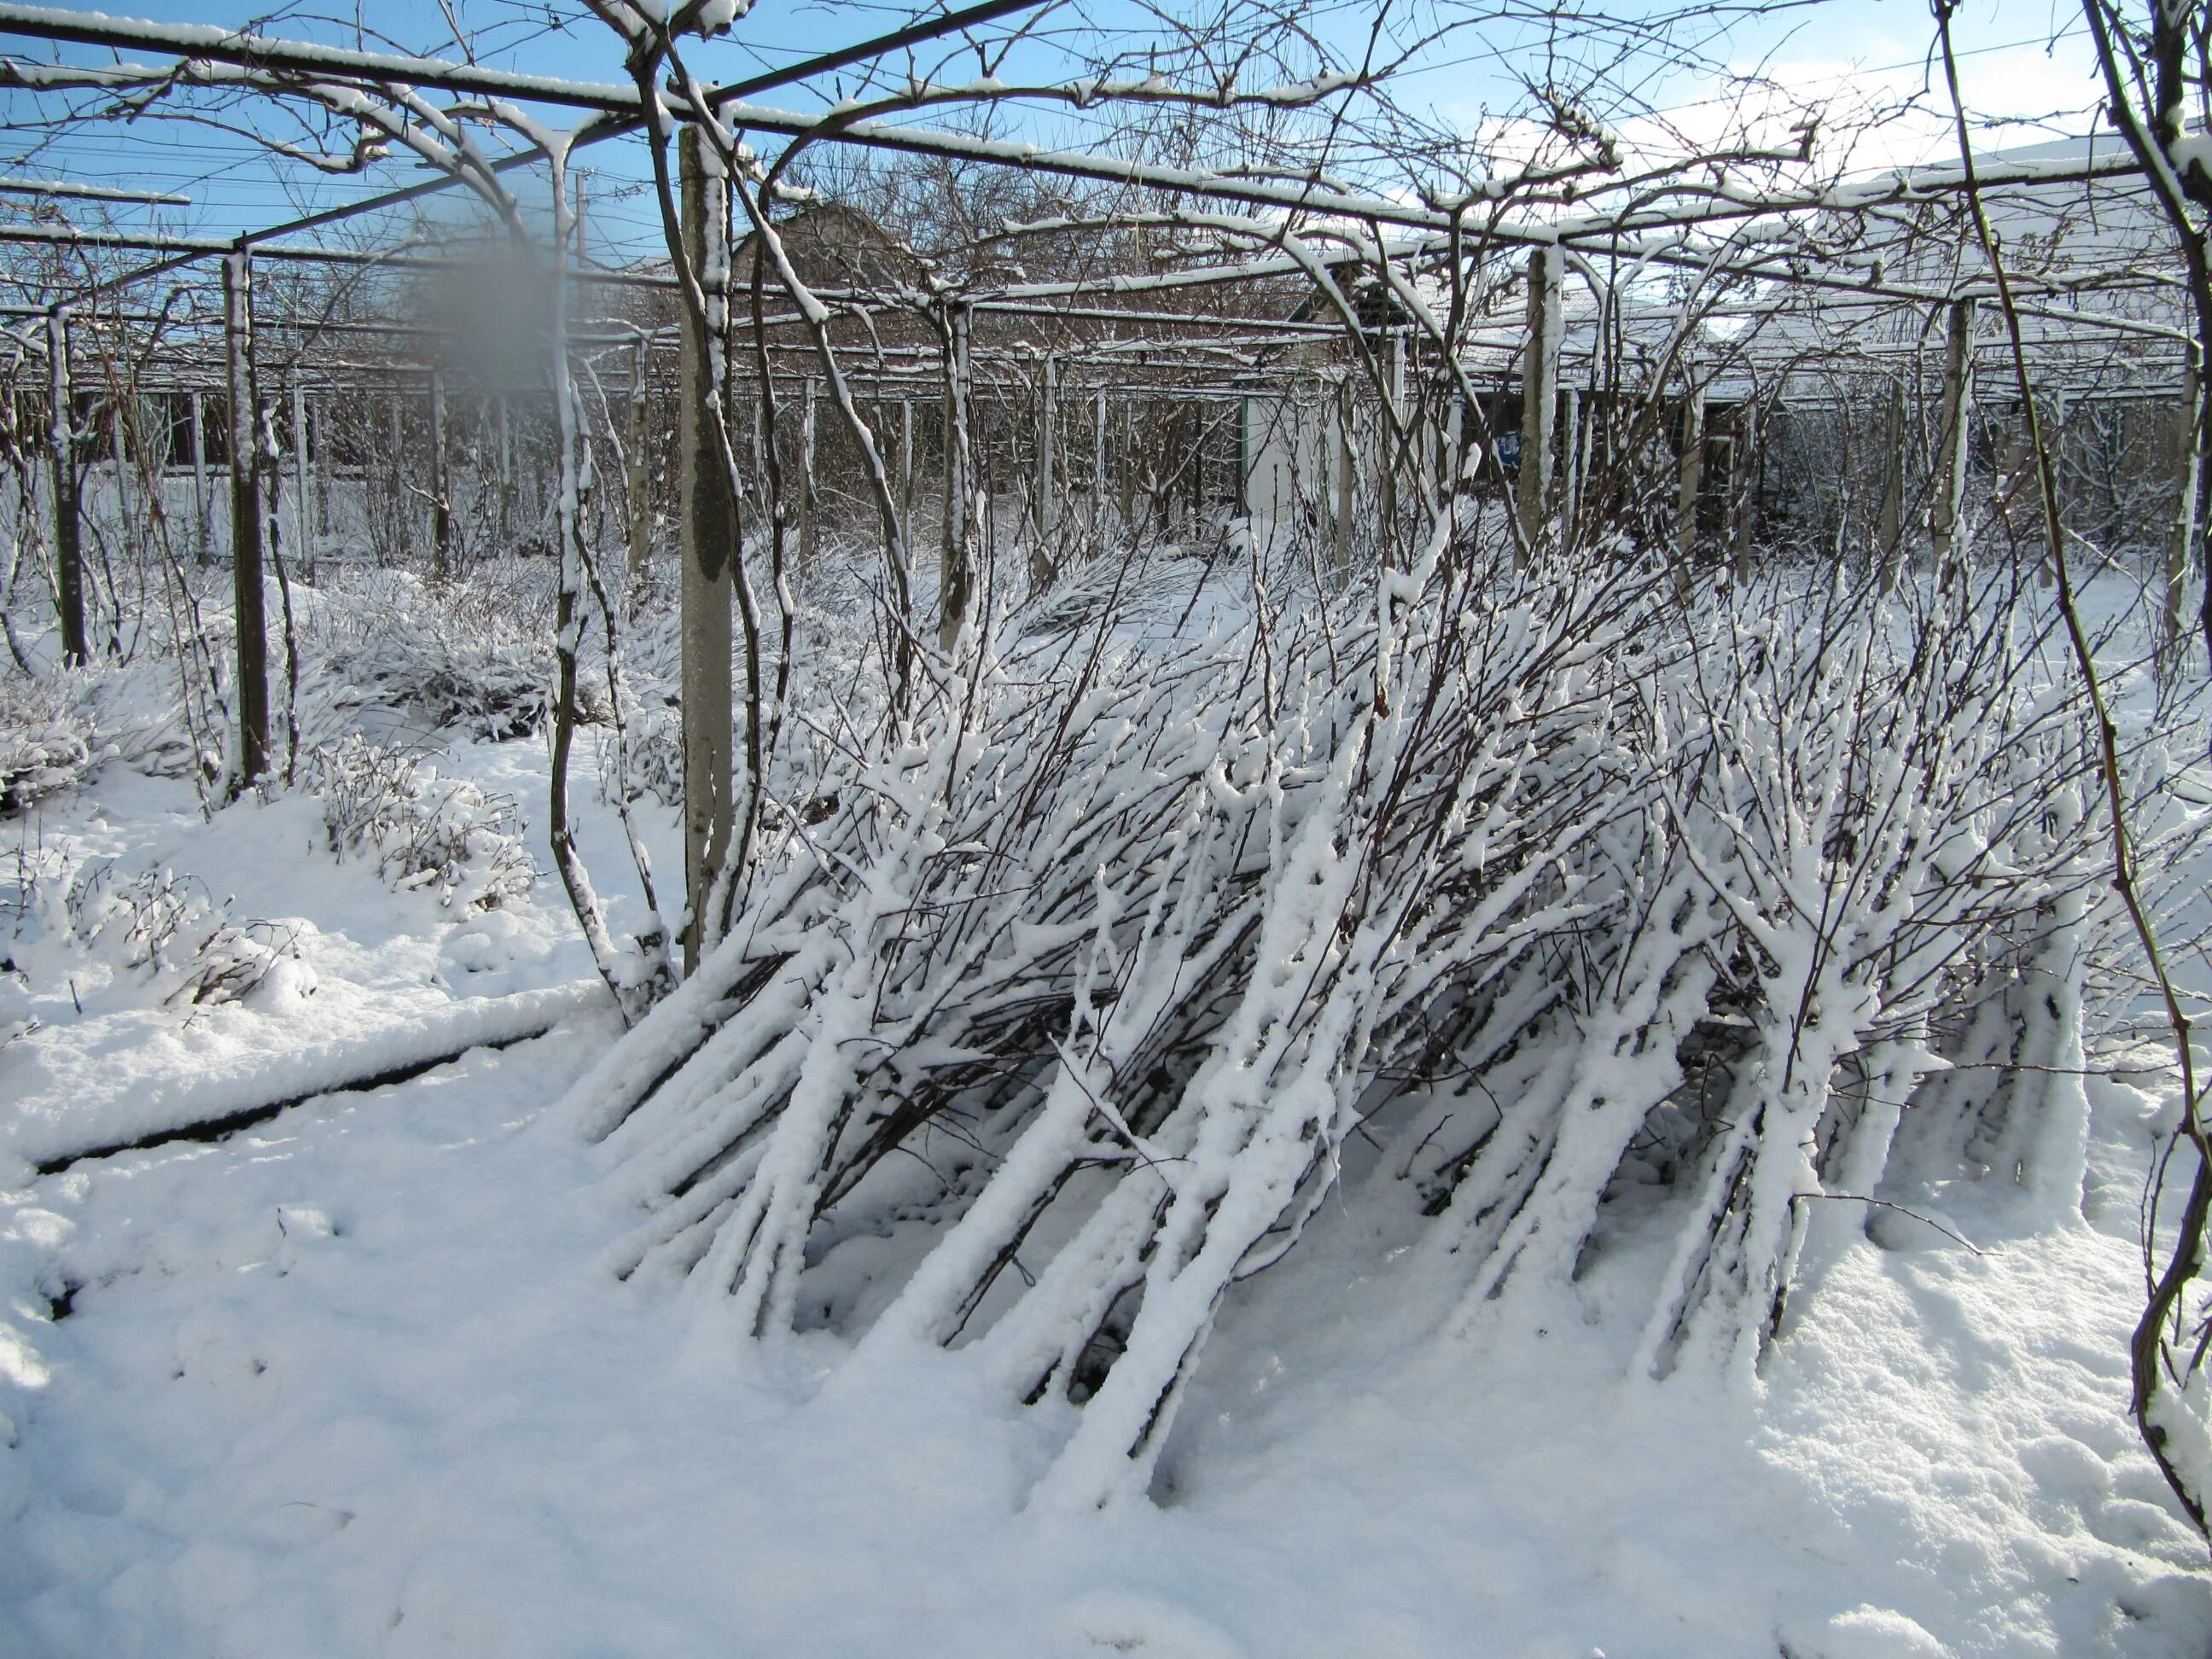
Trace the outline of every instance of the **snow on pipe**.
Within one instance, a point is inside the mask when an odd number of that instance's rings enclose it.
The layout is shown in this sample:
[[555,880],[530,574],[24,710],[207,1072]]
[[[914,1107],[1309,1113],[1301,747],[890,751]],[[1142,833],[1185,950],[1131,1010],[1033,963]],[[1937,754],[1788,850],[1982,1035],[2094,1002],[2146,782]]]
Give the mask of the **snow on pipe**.
[[79,1161],[182,1139],[215,1139],[319,1096],[398,1083],[459,1058],[473,1048],[502,1047],[544,1035],[565,1020],[610,1006],[605,987],[595,979],[510,996],[472,1000],[372,1033],[301,1046],[277,1057],[262,1057],[149,1082],[92,1108],[75,1097],[20,1108],[0,1122],[0,1144],[43,1173],[52,1173]]

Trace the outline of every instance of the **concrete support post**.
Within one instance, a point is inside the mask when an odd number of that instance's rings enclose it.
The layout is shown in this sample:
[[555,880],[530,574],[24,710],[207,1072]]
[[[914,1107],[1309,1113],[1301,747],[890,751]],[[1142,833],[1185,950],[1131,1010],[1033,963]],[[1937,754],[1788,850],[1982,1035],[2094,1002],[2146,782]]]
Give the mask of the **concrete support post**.
[[64,663],[81,665],[88,659],[82,575],[80,477],[76,466],[70,324],[66,310],[58,307],[46,317],[50,371],[50,449],[54,516],[57,611]]
[[1440,491],[1447,506],[1459,490],[1465,441],[1465,408],[1456,380],[1447,383],[1448,410],[1445,425],[1443,463],[1440,471]]
[[1560,295],[1563,259],[1556,247],[1532,250],[1527,267],[1528,337],[1522,363],[1522,412],[1519,473],[1516,491],[1516,514],[1523,538],[1533,550],[1541,540],[1551,507],[1551,486],[1562,325]]
[[1103,526],[1109,487],[1108,412],[1106,392],[1103,386],[1094,392],[1093,404],[1092,504],[1094,520]]
[[449,492],[447,431],[447,406],[443,374],[434,368],[429,374],[429,476],[432,501],[434,572],[441,580],[453,571],[453,519]]
[[304,388],[296,384],[291,389],[289,400],[295,477],[294,556],[312,571],[313,523],[313,481],[311,471],[308,405]]
[[2176,432],[2172,495],[2172,518],[2166,542],[2164,603],[2165,641],[2170,657],[2178,663],[2186,643],[2186,592],[2198,531],[2196,519],[2203,436],[2199,428],[2203,367],[2196,344],[2192,342],[2186,353]]
[[634,351],[626,477],[627,537],[626,582],[628,611],[633,617],[650,578],[652,526],[649,404],[649,343],[641,339]]
[[1686,604],[1692,592],[1692,571],[1697,550],[1698,520],[1705,449],[1705,392],[1702,387],[1693,387],[1684,398],[1681,408],[1680,448],[1677,515],[1674,541],[1674,585],[1678,597]]
[[1970,298],[1953,302],[1949,312],[1942,420],[1939,433],[1932,531],[1934,555],[1938,569],[1947,574],[1964,562],[1963,512],[1968,453],[1967,439],[1973,404],[1973,335],[1976,314],[1976,301]]
[[1051,582],[1059,562],[1053,543],[1060,521],[1058,495],[1058,392],[1056,363],[1048,355],[1041,365],[1038,404],[1038,441],[1033,516],[1036,538],[1030,561],[1031,591],[1040,591]]
[[902,398],[899,402],[900,417],[899,489],[898,494],[900,514],[910,545],[913,505],[914,442],[915,406],[912,398]]
[[1749,580],[1754,556],[1753,540],[1757,526],[1757,506],[1761,417],[1759,405],[1754,398],[1747,398],[1738,407],[1729,453],[1730,561],[1733,582],[1739,586]]
[[1589,433],[1580,392],[1570,387],[1560,398],[1559,446],[1563,460],[1558,514],[1563,541],[1571,536],[1578,512],[1588,464]]
[[946,316],[942,354],[945,504],[940,566],[939,645],[950,653],[966,620],[974,586],[977,539],[972,477],[969,381],[970,312],[965,305],[953,305]]
[[1876,551],[1879,561],[1881,590],[1886,593],[1894,589],[1901,574],[1905,555],[1905,444],[1906,427],[1905,396],[1902,382],[1893,378],[1887,387],[1882,437],[1882,478],[1876,529]]
[[1334,425],[1335,484],[1333,522],[1335,567],[1340,575],[1348,575],[1352,565],[1354,520],[1357,509],[1357,470],[1353,423],[1357,410],[1349,382],[1340,388]]
[[799,559],[802,568],[811,568],[816,562],[819,532],[819,495],[817,474],[817,386],[811,375],[805,378],[801,402],[799,468],[800,489]]
[[197,390],[189,394],[189,415],[193,467],[195,542],[198,560],[204,564],[210,558],[210,503],[207,477],[204,407],[204,394]]
[[678,138],[683,254],[689,267],[706,279],[708,313],[703,321],[685,307],[681,333],[682,365],[679,422],[682,569],[679,599],[680,685],[684,745],[686,917],[683,938],[686,972],[696,969],[706,935],[708,898],[728,849],[732,790],[732,612],[735,517],[727,461],[715,430],[712,410],[720,392],[714,365],[725,296],[720,276],[727,267],[726,181],[708,161],[698,128],[686,125]]
[[235,701],[238,720],[238,744],[229,790],[234,795],[263,774],[267,766],[269,728],[265,617],[264,601],[264,466],[258,430],[260,415],[253,368],[253,322],[249,255],[240,250],[227,256],[224,262],[225,337],[228,385],[232,551],[236,647]]

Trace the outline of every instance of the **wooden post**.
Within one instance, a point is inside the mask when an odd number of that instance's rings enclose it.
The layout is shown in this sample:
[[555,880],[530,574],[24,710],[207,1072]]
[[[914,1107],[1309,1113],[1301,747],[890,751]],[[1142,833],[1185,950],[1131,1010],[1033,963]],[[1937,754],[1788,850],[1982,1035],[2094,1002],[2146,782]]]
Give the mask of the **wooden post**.
[[264,480],[258,429],[260,416],[252,366],[253,325],[249,256],[242,250],[226,255],[223,270],[225,327],[229,395],[229,462],[231,476],[231,534],[236,643],[235,686],[239,736],[235,769],[228,782],[234,798],[266,769],[268,753],[268,690],[263,574]]
[[443,374],[434,368],[429,374],[429,469],[433,519],[434,573],[441,580],[451,574],[453,526],[449,495],[447,445],[447,412]]
[[1557,248],[1533,249],[1527,262],[1528,337],[1522,364],[1522,416],[1515,511],[1523,541],[1533,550],[1541,539],[1549,511],[1562,314],[1559,294],[1563,262]]
[[196,389],[188,395],[194,480],[194,500],[197,557],[202,564],[210,558],[210,509],[206,464],[204,394]]
[[1697,545],[1698,514],[1705,447],[1705,393],[1702,387],[1692,387],[1685,396],[1681,410],[1681,451],[1680,461],[1680,483],[1675,541],[1674,585],[1678,597],[1686,604],[1692,594],[1692,574]]
[[80,666],[88,660],[82,579],[80,483],[75,459],[74,395],[68,313],[58,307],[46,318],[50,366],[50,441],[55,532],[57,611],[64,663]]
[[696,125],[685,125],[678,139],[684,258],[705,281],[708,313],[703,319],[684,307],[680,414],[682,576],[679,597],[687,917],[683,937],[686,971],[696,969],[706,935],[708,897],[727,852],[732,793],[732,611],[735,517],[726,459],[716,436],[711,411],[720,392],[714,367],[727,264],[726,184],[718,170],[707,167],[703,139]]
[[2202,367],[2197,344],[2191,342],[2186,350],[2176,434],[2172,521],[2166,550],[2165,641],[2171,659],[2178,665],[2186,645],[2185,593],[2197,534],[2196,514],[2203,435],[2199,429]]
[[1963,563],[1962,517],[1968,450],[1966,441],[1973,400],[1973,334],[1977,302],[1971,297],[1953,302],[1949,313],[1942,426],[1940,429],[1933,525],[1934,556],[1939,571],[1948,572],[1954,564]]
[[1886,593],[1893,590],[1902,571],[1905,550],[1905,406],[1903,383],[1893,377],[1887,385],[1883,431],[1882,478],[1876,533],[1881,590]]
[[628,514],[627,608],[633,618],[650,577],[652,509],[650,499],[651,471],[647,452],[649,438],[649,343],[641,339],[635,352],[629,425],[627,479]]
[[975,531],[970,471],[969,378],[970,312],[967,305],[955,304],[947,313],[942,366],[944,377],[943,429],[945,495],[943,535],[940,561],[940,647],[951,653],[967,616],[975,578]]

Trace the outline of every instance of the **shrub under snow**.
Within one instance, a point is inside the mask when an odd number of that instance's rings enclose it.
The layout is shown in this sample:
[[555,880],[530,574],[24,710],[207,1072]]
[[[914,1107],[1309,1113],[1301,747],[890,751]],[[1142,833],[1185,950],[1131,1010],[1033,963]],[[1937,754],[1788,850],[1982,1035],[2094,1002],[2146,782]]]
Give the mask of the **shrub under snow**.
[[374,859],[380,878],[404,891],[434,888],[444,905],[464,912],[495,909],[526,896],[536,878],[535,865],[524,844],[512,802],[485,792],[470,781],[443,778],[424,760],[371,744],[356,733],[307,757],[306,786],[321,802],[331,850],[342,860],[351,855]]

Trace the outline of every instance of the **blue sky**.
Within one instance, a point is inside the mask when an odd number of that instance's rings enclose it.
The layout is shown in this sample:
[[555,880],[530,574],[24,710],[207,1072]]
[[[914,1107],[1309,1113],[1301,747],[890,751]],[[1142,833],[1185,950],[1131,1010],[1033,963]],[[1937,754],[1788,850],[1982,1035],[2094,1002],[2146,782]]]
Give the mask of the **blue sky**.
[[[1846,108],[1907,106],[1861,139],[1850,159],[1865,167],[1938,157],[1949,148],[1947,101],[1922,98],[1932,26],[1924,0],[1830,0],[1738,21],[1711,45],[1711,54],[1737,70],[1759,70],[1800,97],[1837,100]],[[73,133],[29,163],[41,174],[189,193],[195,206],[169,217],[173,228],[232,234],[422,177],[420,170],[385,163],[369,178],[327,179],[206,129],[144,125]],[[1992,146],[2081,128],[2095,98],[2079,12],[2071,7],[1971,1],[1956,24],[1969,103],[2019,125],[1991,131]],[[888,6],[763,0],[726,40],[696,50],[696,65],[716,80],[741,76],[898,27],[911,13]],[[1530,68],[1530,34],[1470,27],[1433,48],[1406,93],[1432,115],[1468,131],[1515,100],[1514,75]],[[551,32],[518,0],[454,0],[465,21],[489,28],[494,64],[592,81],[623,78],[613,35],[592,21]],[[591,150],[578,163],[592,173],[593,223],[604,252],[643,252],[658,238],[650,205],[635,193],[643,163],[634,143]],[[1632,136],[1660,151],[1679,134],[1694,141],[1717,128],[1735,98],[1719,77],[1674,74],[1642,89],[1663,118],[1636,125]],[[410,50],[455,56],[453,34],[438,0],[356,0],[358,17]],[[1124,0],[1099,0],[1083,11],[1051,14],[1082,49],[1116,32],[1129,41],[1164,32],[1158,18]],[[269,8],[233,0],[106,0],[114,9],[162,20],[251,27]],[[1314,15],[1316,30],[1338,51],[1354,53],[1367,33],[1373,0],[1327,0]],[[1097,118],[1057,113],[1038,117],[1036,135],[1050,142],[1081,143]],[[21,124],[36,106],[25,94],[2,94],[11,164],[32,139]],[[270,33],[353,42],[347,25],[294,15],[271,27]],[[763,100],[804,107],[838,90],[829,82],[780,91]],[[1392,15],[1410,29],[1427,18],[1462,21],[1474,14],[1431,4],[1425,13],[1399,5]],[[21,42],[30,56],[57,49]]]

